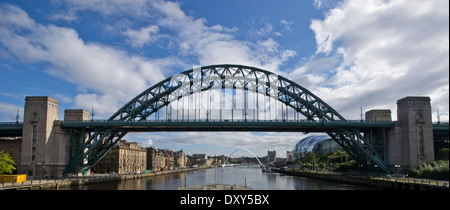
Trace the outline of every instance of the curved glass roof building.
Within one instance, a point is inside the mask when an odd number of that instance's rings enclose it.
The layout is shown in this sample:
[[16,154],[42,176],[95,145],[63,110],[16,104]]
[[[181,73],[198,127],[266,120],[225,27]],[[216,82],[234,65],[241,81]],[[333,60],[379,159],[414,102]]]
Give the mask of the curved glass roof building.
[[302,139],[298,142],[294,148],[293,153],[295,160],[298,160],[304,158],[306,153],[311,151],[315,153],[317,155],[322,155],[340,149],[340,147],[330,136],[326,135],[312,135],[314,136],[309,136]]

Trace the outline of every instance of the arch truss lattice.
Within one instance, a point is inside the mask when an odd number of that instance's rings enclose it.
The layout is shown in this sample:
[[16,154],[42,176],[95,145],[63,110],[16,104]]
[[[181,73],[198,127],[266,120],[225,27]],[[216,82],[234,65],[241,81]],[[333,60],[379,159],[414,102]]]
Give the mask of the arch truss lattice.
[[[347,121],[339,113],[321,99],[302,86],[282,76],[258,68],[240,65],[231,65],[226,64],[200,67],[185,71],[168,78],[154,85],[135,97],[110,117],[107,121],[136,122],[143,122],[151,120],[170,121],[210,121],[214,120],[221,121],[231,121],[238,120],[243,123],[248,120],[278,120],[282,122],[289,119],[313,122]],[[70,173],[88,170],[101,160],[108,152],[128,131],[126,129],[105,127],[96,129],[78,149],[76,153],[71,157],[65,172]],[[379,156],[371,144],[364,137],[358,129],[344,127],[324,131],[331,137],[361,165],[371,168],[378,168],[385,172],[389,172],[384,160]]]

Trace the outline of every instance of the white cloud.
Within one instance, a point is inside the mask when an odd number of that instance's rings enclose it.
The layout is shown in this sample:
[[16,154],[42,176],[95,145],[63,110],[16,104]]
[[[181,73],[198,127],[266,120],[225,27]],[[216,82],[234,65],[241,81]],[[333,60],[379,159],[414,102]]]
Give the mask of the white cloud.
[[[395,100],[408,95],[431,95],[433,104],[448,104],[448,97],[436,98],[437,92],[447,91],[448,81],[448,1],[386,1],[378,0],[368,1],[363,4],[358,1],[341,1],[315,0],[314,5],[326,14],[324,20],[313,20],[310,27],[316,35],[317,51],[306,63],[289,74],[296,81],[303,84],[349,118],[359,117],[358,112],[360,105],[369,109],[373,107],[391,108],[395,111]],[[96,0],[94,1],[66,1],[66,5],[73,11],[91,10],[106,16],[125,14],[135,17],[152,17],[154,21],[151,25],[174,31],[171,38],[171,46],[176,46],[180,55],[198,59],[199,65],[222,63],[237,63],[264,68],[277,72],[280,65],[295,55],[295,51],[280,48],[277,42],[271,38],[264,40],[257,40],[253,43],[236,39],[233,33],[238,30],[217,25],[209,27],[206,19],[188,17],[177,2],[155,1],[112,1]],[[150,31],[147,34],[144,27],[137,30],[128,30],[136,33],[134,44],[140,46],[152,41],[154,37]],[[258,33],[273,34],[273,26],[267,23]],[[284,19],[279,21],[288,31],[292,22]]]
[[[185,65],[177,57],[169,57],[158,59],[150,59],[140,56],[133,55],[124,50],[94,42],[85,42],[74,29],[52,25],[45,25],[37,23],[28,17],[27,13],[18,7],[8,5],[2,7],[1,21],[7,26],[0,29],[0,41],[8,50],[3,52],[29,63],[46,62],[50,64],[46,70],[50,74],[76,84],[80,93],[74,98],[74,107],[88,109],[94,106],[100,117],[106,118],[113,113],[135,95],[168,76],[163,74],[172,71],[166,67]],[[277,71],[279,66],[285,61],[295,55],[295,51],[284,49],[279,49],[279,44],[270,38],[253,43],[236,39],[233,34],[239,29],[235,27],[229,28],[218,25],[207,26],[205,19],[200,18],[196,19],[185,14],[178,3],[161,1],[110,1],[97,0],[93,1],[66,1],[60,4],[67,7],[67,11],[71,16],[70,20],[74,20],[81,11],[88,10],[97,12],[106,17],[113,15],[129,15],[131,19],[151,17],[153,23],[136,29],[126,28],[120,33],[127,37],[127,42],[134,47],[141,48],[153,42],[159,38],[161,28],[174,32],[168,37],[172,46],[177,46],[179,55],[187,57],[195,57],[199,63],[194,65],[205,65],[223,63],[234,63],[260,67]]]
[[20,107],[13,104],[8,103],[0,102],[0,122],[15,122],[16,120],[17,111],[19,111],[19,116],[20,114],[19,121],[21,121],[23,120],[23,107]]
[[[396,119],[396,100],[408,96],[431,96],[432,104],[448,104],[449,58],[449,17],[448,1],[387,1],[375,0],[362,2],[349,0],[343,2],[336,7],[326,12],[326,17],[322,20],[313,20],[310,26],[315,34],[317,44],[316,59],[313,59],[297,70],[306,75],[315,75],[311,78],[322,77],[325,70],[331,73],[317,86],[311,90],[348,118],[357,120],[360,106],[368,109],[377,108],[390,108],[393,112],[392,118]],[[335,67],[323,65],[323,69],[312,68],[315,63],[328,58],[337,58]],[[314,1],[320,7],[322,1]],[[444,106],[445,112],[448,112],[448,105]]]
[[341,1],[331,0],[314,0],[313,4],[317,9],[322,10],[328,10],[335,7],[341,3]]
[[128,38],[127,42],[131,44],[134,47],[142,48],[144,45],[148,44],[157,40],[158,36],[159,27],[154,25],[149,25],[151,26],[144,27],[138,30],[134,30],[130,29],[121,33],[124,34]]
[[293,21],[289,21],[282,19],[280,22],[284,27],[285,30],[290,31],[291,31],[290,25],[294,24],[293,23]]
[[[14,29],[19,30],[26,28],[24,29],[29,29],[35,26],[35,24],[34,20],[30,19],[27,13],[18,7],[14,6],[15,5],[4,4],[0,4],[0,13],[2,18],[0,19],[0,23],[5,24],[1,26],[5,26],[10,29]],[[13,25],[13,27],[7,27],[10,26]]]
[[[31,63],[40,62],[46,62],[50,64],[46,71],[50,74],[78,85],[79,90],[90,92],[78,95],[75,99],[75,107],[89,109],[94,105],[102,109],[105,118],[115,112],[120,106],[151,85],[165,78],[162,68],[180,63],[175,59],[170,63],[165,59],[150,59],[139,56],[131,55],[124,51],[97,43],[85,43],[74,29],[69,28],[38,24],[29,18],[26,12],[15,6],[6,5],[1,7],[2,12],[0,18],[4,27],[0,28],[0,43],[7,48],[9,54],[25,62]],[[20,32],[17,28],[21,28]]]
[[314,6],[318,9],[320,9],[322,6],[323,5],[323,1],[321,0],[314,0]]
[[95,115],[95,119],[106,119],[120,108],[124,102],[118,101],[118,100],[114,95],[110,94],[101,94],[103,95],[95,94],[91,94],[85,93],[87,94],[79,94],[76,96],[74,101],[75,103],[74,107],[85,108],[83,109],[91,111],[91,108],[94,108]]
[[73,101],[71,97],[63,94],[61,94],[57,93],[59,94],[54,94],[52,97],[56,99],[60,102],[66,104],[72,103],[72,101]]
[[148,9],[150,3],[156,2],[158,1],[148,0],[107,0],[109,1],[101,0],[64,0],[60,2],[55,2],[55,4],[59,4],[63,5],[67,7],[67,13],[73,14],[70,19],[71,21],[74,18],[78,19],[75,14],[80,11],[89,10],[93,11],[106,16],[117,15],[122,15],[124,14],[136,16],[144,16],[148,17],[152,15]]
[[148,139],[148,140],[143,142],[139,142],[141,146],[146,147],[150,147],[154,146],[153,141],[152,139]]
[[[249,42],[236,39],[236,37],[232,34],[238,30],[235,28],[228,28],[216,25],[210,27],[206,25],[206,20],[201,18],[197,19],[186,15],[178,3],[168,2],[161,2],[153,6],[162,14],[158,25],[173,30],[178,34],[172,39],[179,44],[180,51],[185,55],[194,55],[198,60],[200,65],[204,65],[225,63],[240,64],[260,67],[276,71],[282,63],[296,54],[295,51],[286,49],[280,50],[279,44],[271,38],[264,40],[257,40],[256,44]],[[268,35],[272,33],[273,29],[272,24],[266,24],[266,26],[258,31],[262,35]]]
[[[88,10],[97,12],[107,17],[109,17],[126,14],[131,18],[141,22],[143,18],[150,19],[151,24],[139,29],[127,29],[121,33],[128,37],[128,42],[134,47],[142,47],[158,38],[158,32],[164,30],[175,32],[165,36],[170,42],[169,47],[173,48],[175,45],[179,55],[187,57],[195,57],[199,62],[191,65],[205,65],[223,63],[235,63],[265,68],[277,71],[280,65],[295,54],[294,50],[282,49],[284,50],[276,49],[276,53],[260,56],[262,46],[250,42],[239,40],[232,34],[239,30],[235,27],[229,28],[219,25],[208,26],[205,18],[195,18],[187,15],[181,8],[179,3],[161,0],[121,1],[107,1],[103,0],[85,1],[75,1],[67,0],[65,3],[70,11],[79,11]],[[269,23],[259,31],[267,35],[272,34],[276,36],[281,35],[278,33],[273,33],[273,27]],[[260,44],[267,44],[267,41],[275,42],[271,39],[265,40],[256,40]],[[292,22],[283,20],[279,23],[289,26]],[[271,48],[264,48],[267,50],[273,49]]]
[[265,23],[265,26],[262,28],[261,28],[255,32],[257,35],[262,36],[267,36],[271,34],[273,30],[273,28],[272,24],[269,23]]
[[[106,17],[115,17],[125,15],[130,20],[134,20],[145,23],[138,28],[127,28],[129,24],[121,25],[121,33],[127,37],[127,42],[134,47],[141,48],[154,42],[160,38],[160,31],[164,31],[164,39],[168,42],[165,47],[177,51],[174,53],[184,58],[188,58],[192,64],[188,67],[194,66],[227,63],[248,65],[268,69],[277,72],[279,67],[287,60],[295,55],[295,51],[287,49],[280,49],[277,43],[272,38],[267,39],[269,35],[278,36],[282,34],[278,32],[273,32],[273,28],[271,24],[267,23],[259,32],[265,35],[265,40],[257,40],[254,42],[245,41],[237,39],[233,34],[239,30],[235,27],[229,28],[216,24],[212,26],[207,26],[207,20],[203,18],[195,18],[187,15],[181,8],[180,3],[160,0],[122,1],[107,1],[103,0],[85,1],[78,1],[66,0],[63,5],[67,7],[67,11],[71,14],[80,13],[85,10],[97,12]],[[280,23],[288,27],[293,23],[282,19]],[[272,47],[276,45],[276,49]]]

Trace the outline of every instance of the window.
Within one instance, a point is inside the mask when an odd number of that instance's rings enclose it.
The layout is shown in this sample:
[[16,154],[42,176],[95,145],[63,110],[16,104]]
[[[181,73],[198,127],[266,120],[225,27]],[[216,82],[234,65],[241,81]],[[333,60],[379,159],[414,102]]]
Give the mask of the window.
[[37,126],[38,125],[34,124],[32,126],[32,142],[31,161],[34,162],[36,153],[36,148],[37,130]]
[[423,132],[423,126],[418,126],[418,137],[419,155],[424,155],[424,147]]
[[37,138],[37,126],[38,125],[34,124],[32,130],[32,139],[36,140],[35,139]]

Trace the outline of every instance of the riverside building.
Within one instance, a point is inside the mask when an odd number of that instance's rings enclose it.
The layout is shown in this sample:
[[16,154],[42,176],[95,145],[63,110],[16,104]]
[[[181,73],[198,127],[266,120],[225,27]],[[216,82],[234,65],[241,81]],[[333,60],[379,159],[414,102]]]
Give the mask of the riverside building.
[[102,160],[98,164],[93,167],[92,171],[99,173],[110,173],[112,172],[122,174],[127,173],[142,172],[146,170],[147,166],[147,153],[146,149],[141,147],[138,143],[134,142],[128,142],[125,140],[120,140]]

